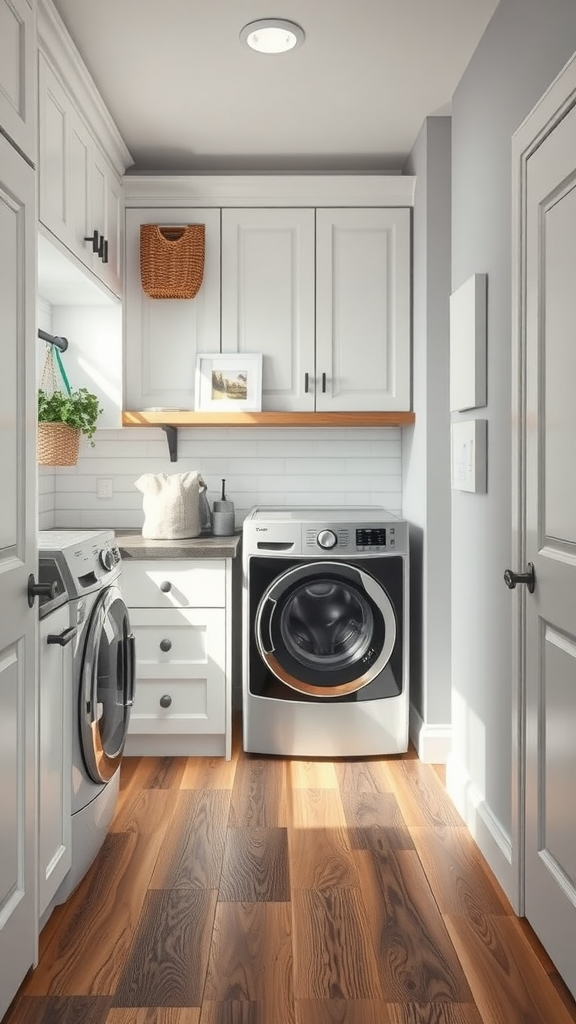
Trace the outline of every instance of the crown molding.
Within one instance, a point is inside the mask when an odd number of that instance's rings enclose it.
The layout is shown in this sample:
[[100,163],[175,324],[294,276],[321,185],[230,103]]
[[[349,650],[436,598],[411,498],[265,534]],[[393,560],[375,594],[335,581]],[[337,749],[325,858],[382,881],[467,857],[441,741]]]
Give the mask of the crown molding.
[[337,206],[364,207],[413,207],[414,201],[415,177],[394,174],[386,175],[209,175],[129,175],[124,176],[124,194],[126,207],[138,207],[160,203],[167,207],[215,205],[220,207],[231,206],[279,207],[302,206],[326,207]]

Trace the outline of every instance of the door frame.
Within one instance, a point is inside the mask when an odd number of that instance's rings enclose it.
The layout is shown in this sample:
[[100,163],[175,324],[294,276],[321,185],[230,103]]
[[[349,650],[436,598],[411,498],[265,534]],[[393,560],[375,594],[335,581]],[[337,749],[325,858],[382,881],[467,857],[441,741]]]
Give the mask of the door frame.
[[[511,556],[514,569],[522,572],[526,559],[526,234],[525,230],[528,159],[563,118],[576,104],[576,54],[575,52],[512,137],[512,327],[511,331],[512,353],[511,450],[512,460],[512,513]],[[517,914],[523,915],[525,908],[525,784],[526,762],[525,725],[526,698],[525,683],[525,617],[526,587],[519,587],[512,592],[512,803],[512,874],[514,889],[511,895],[513,908]]]

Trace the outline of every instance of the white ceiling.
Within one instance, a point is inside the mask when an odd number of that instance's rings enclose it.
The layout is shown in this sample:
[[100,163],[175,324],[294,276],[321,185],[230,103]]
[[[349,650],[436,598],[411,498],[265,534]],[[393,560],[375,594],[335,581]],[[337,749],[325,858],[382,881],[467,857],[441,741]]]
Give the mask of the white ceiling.
[[[335,0],[278,0],[272,5],[255,0],[53,0],[136,162],[132,170],[212,173],[289,172],[376,172],[400,170],[426,116],[449,114],[452,95],[499,0]],[[263,16],[289,19],[301,25],[307,35],[303,47],[275,57],[255,53],[239,44],[239,32],[245,24]]]

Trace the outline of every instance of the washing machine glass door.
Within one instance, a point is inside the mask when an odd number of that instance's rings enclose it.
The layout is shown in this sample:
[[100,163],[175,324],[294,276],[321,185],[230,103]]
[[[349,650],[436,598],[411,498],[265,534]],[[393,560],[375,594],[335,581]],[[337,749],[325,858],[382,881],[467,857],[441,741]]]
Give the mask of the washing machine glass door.
[[323,561],[310,563],[290,569],[275,579],[266,590],[258,606],[255,625],[257,646],[261,657],[277,678],[299,692],[323,698],[348,694],[368,684],[381,672],[391,657],[396,639],[396,619],[393,607],[383,586],[366,571],[347,563]]
[[119,766],[126,738],[130,709],[133,701],[135,661],[134,654],[134,638],[131,633],[128,611],[118,587],[113,585],[103,590],[92,611],[88,624],[83,656],[80,692],[80,725],[83,755],[89,775],[96,782],[108,782]]

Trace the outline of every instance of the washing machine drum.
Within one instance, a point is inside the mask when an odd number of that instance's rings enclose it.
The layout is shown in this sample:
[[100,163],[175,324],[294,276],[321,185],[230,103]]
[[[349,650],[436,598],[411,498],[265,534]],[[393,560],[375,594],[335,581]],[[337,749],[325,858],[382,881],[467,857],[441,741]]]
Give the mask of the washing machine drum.
[[346,695],[367,685],[384,669],[393,652],[397,633],[395,613],[389,597],[382,585],[366,571],[346,563],[324,561],[311,563],[290,569],[275,579],[262,596],[256,613],[255,632],[259,654],[276,677],[295,690],[305,694],[325,698]]

